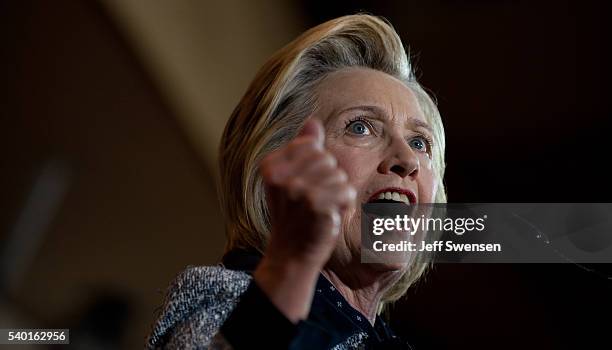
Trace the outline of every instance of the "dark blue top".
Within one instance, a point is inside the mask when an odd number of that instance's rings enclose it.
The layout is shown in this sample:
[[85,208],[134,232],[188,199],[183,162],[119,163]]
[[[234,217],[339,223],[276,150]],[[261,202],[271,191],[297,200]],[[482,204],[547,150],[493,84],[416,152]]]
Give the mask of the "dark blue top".
[[[235,349],[251,348],[304,349],[330,349],[357,334],[366,334],[366,349],[412,349],[409,345],[394,334],[381,317],[377,316],[373,327],[365,316],[351,306],[346,300],[324,276],[320,275],[317,284],[308,319],[295,324],[289,321],[271,302],[253,280],[247,290],[242,296],[240,301],[220,330]],[[244,271],[251,273],[256,267],[262,256],[256,252],[240,250],[234,250],[227,253],[222,260],[225,268]]]

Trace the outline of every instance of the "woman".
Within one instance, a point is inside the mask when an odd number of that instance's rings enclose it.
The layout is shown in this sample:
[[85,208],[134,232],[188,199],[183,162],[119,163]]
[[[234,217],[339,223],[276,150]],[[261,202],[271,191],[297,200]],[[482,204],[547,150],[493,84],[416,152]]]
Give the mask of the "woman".
[[379,18],[367,15],[353,15],[332,20],[309,30],[275,54],[262,68],[228,121],[220,147],[220,196],[226,219],[228,242],[221,266],[189,268],[177,278],[169,291],[167,301],[148,341],[148,348],[284,348],[299,349],[410,348],[393,334],[378,315],[385,304],[397,300],[424,271],[426,263],[398,264],[360,264],[360,205],[382,198],[409,203],[445,202],[446,198],[442,180],[444,171],[444,133],[440,116],[434,103],[416,81],[400,39],[391,26]]

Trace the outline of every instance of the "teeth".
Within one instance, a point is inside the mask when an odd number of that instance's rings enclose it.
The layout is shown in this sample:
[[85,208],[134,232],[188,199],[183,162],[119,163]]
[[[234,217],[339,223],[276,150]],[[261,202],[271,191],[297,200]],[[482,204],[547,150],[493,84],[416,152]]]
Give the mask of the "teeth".
[[377,199],[382,199],[391,200],[404,203],[410,205],[409,199],[408,198],[405,194],[401,194],[397,192],[385,192],[379,194]]

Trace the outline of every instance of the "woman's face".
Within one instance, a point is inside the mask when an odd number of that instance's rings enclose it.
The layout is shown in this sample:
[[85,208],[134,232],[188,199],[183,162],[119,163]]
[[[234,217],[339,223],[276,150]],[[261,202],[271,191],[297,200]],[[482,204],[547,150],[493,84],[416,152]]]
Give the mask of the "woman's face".
[[[346,171],[350,182],[357,191],[357,206],[343,216],[342,236],[334,252],[332,259],[346,264],[360,260],[360,216],[361,204],[377,199],[381,193],[391,192],[395,200],[423,203],[432,203],[437,185],[432,162],[432,141],[433,135],[413,92],[399,80],[385,73],[365,68],[347,68],[332,73],[324,79],[317,89],[318,105],[314,117],[321,119],[325,127],[326,139],[325,148],[335,156],[340,167]],[[390,264],[385,269],[400,269],[403,267]]]

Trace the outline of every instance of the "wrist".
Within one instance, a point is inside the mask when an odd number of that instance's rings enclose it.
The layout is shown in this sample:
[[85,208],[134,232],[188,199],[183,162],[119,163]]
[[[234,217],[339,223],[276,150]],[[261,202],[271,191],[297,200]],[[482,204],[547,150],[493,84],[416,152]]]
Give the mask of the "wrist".
[[285,242],[272,237],[266,249],[264,259],[270,267],[281,270],[292,270],[307,273],[313,273],[318,274],[329,258],[330,253],[327,245],[323,246],[320,244],[300,244],[299,248],[290,242]]
[[270,254],[263,257],[258,266],[257,270],[265,271],[268,274],[276,276],[281,279],[285,280],[290,279],[299,279],[301,280],[316,279],[320,273],[321,267],[317,264],[308,261],[308,260],[295,257],[284,257]]
[[320,272],[319,268],[306,264],[301,261],[286,259],[281,259],[265,256],[253,274],[254,280],[271,301],[291,322],[296,323],[300,320],[307,318],[318,277]]

